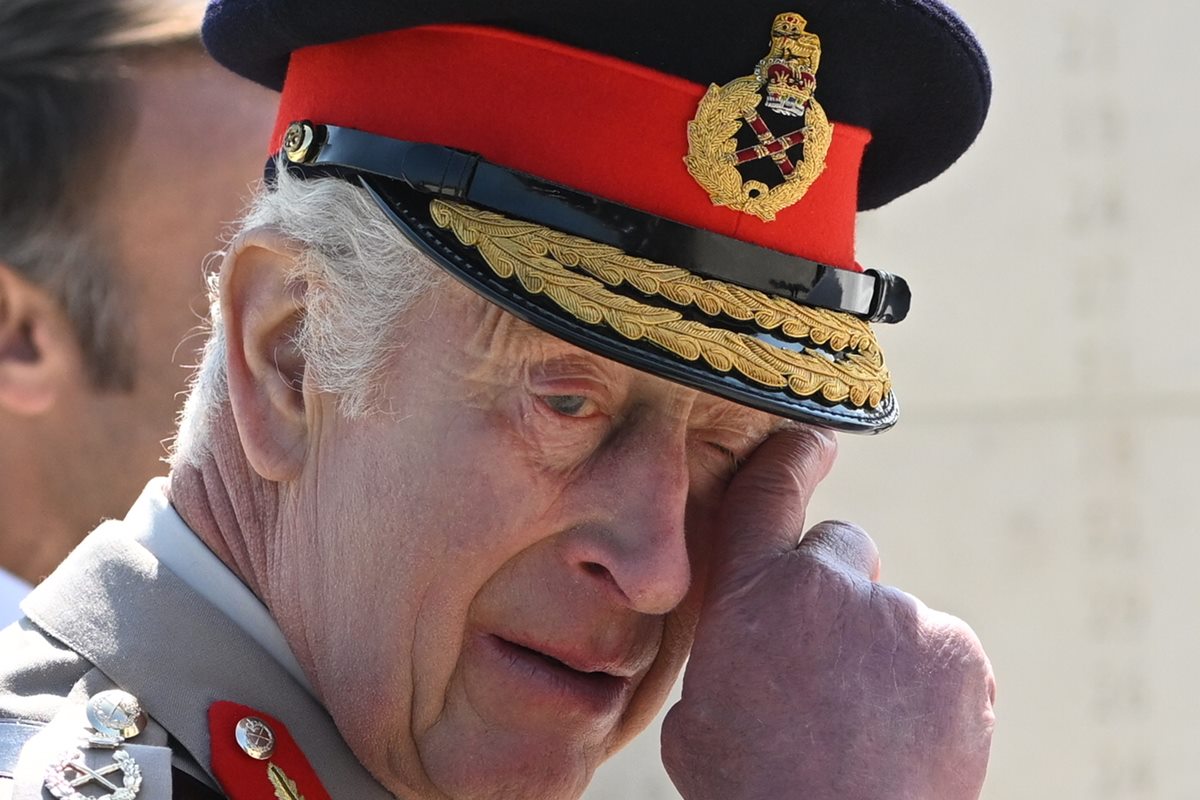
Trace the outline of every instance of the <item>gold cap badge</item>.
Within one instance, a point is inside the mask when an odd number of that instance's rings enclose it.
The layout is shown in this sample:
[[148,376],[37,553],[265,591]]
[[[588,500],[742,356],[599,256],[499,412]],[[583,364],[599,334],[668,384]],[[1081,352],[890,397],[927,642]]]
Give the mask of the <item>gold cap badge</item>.
[[699,104],[695,118],[688,124],[689,153],[684,159],[690,173],[709,194],[713,202],[772,222],[779,211],[799,201],[823,170],[833,128],[814,96],[820,56],[820,37],[806,31],[806,20],[797,13],[778,14],[772,25],[770,51],[759,62],[751,76],[737,78],[721,87],[712,84]]

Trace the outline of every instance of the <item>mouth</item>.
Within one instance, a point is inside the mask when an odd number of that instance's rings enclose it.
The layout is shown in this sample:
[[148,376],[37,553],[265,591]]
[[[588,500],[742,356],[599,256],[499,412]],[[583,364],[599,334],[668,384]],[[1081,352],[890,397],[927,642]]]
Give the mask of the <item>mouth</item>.
[[546,700],[560,707],[565,703],[595,715],[603,715],[620,711],[632,687],[631,676],[613,673],[620,668],[603,666],[598,659],[546,649],[512,641],[493,634],[482,634],[477,641],[487,655],[504,670],[506,685],[528,701]]

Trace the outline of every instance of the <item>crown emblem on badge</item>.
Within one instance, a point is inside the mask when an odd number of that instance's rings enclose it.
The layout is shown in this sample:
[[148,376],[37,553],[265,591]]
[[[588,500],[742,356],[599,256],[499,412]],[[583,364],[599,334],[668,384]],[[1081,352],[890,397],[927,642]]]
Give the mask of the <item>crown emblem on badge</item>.
[[723,86],[711,85],[698,106],[694,119],[688,125],[689,154],[683,159],[691,175],[709,194],[714,205],[727,206],[769,222],[777,213],[799,201],[823,171],[833,128],[814,95],[821,52],[819,37],[806,30],[806,20],[797,13],[778,14],[772,25],[769,53],[757,63],[753,75],[734,79]]

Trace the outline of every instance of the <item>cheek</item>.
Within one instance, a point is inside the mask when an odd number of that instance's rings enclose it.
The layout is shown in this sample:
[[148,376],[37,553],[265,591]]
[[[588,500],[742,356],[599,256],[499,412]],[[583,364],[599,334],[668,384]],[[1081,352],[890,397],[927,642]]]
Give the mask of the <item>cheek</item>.
[[[355,686],[362,702],[349,712],[363,724],[417,732],[432,724],[440,714],[454,678],[472,604],[482,587],[509,561],[541,538],[539,521],[554,498],[530,470],[526,452],[517,446],[513,426],[499,423],[494,417],[468,408],[448,417],[425,415],[421,426],[382,419],[355,425],[355,435],[329,435],[337,450],[322,457],[342,465],[321,488],[324,498],[312,526],[320,540],[314,551],[326,554],[320,569],[320,591],[312,593],[308,617],[318,619],[338,692]],[[380,697],[391,697],[388,714],[379,706]]]

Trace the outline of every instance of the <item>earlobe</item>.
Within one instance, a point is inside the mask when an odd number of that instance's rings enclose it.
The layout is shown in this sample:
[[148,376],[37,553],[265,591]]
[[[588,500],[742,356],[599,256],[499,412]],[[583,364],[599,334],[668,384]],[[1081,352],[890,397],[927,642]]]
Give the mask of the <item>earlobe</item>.
[[267,480],[279,482],[295,479],[303,467],[309,432],[303,389],[305,363],[295,341],[304,313],[299,289],[287,280],[296,255],[292,241],[274,228],[258,228],[237,237],[221,266],[220,305],[225,332],[228,383],[231,405],[243,449],[252,468]]
[[0,408],[20,416],[36,416],[47,412],[52,408],[72,375],[80,374],[80,353],[70,324],[62,310],[48,293],[19,275],[9,266],[0,261]]

